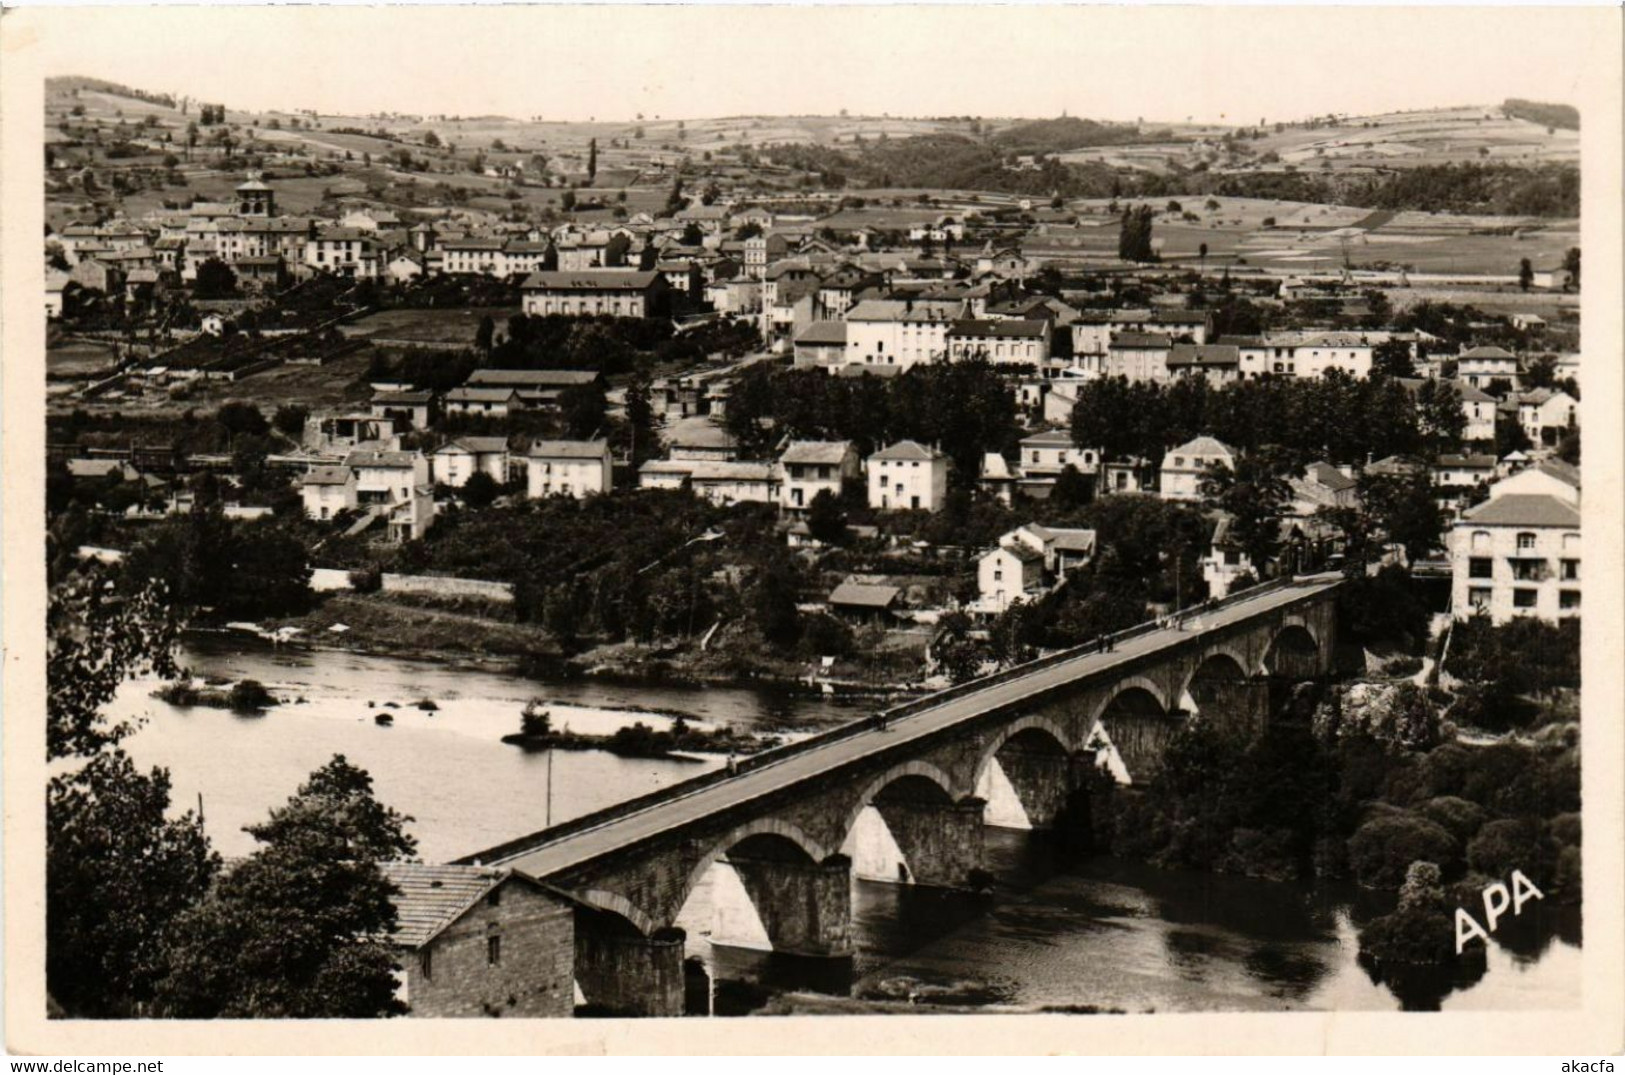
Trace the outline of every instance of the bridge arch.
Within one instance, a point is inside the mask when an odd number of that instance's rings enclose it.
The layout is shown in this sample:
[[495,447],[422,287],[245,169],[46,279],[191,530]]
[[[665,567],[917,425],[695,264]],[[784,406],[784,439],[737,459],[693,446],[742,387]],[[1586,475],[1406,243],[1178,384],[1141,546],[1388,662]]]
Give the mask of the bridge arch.
[[734,829],[721,839],[714,841],[689,872],[672,910],[673,918],[680,912],[709,868],[732,849],[750,840],[766,837],[792,844],[804,854],[809,863],[823,862],[833,853],[795,825],[778,817],[770,816],[756,819]]
[[650,937],[663,927],[662,923],[619,893],[601,889],[590,889],[576,893],[579,899],[595,911],[612,913],[625,920],[645,937]]
[[947,802],[953,802],[957,798],[953,782],[949,776],[934,764],[921,760],[909,760],[889,769],[869,783],[860,794],[848,812],[840,831],[844,839],[849,838],[861,815],[888,786],[906,778],[916,778],[928,781],[940,788]]
[[1248,673],[1248,662],[1227,650],[1219,650],[1208,654],[1192,672],[1181,695],[1182,706],[1188,700],[1190,706],[1205,722],[1224,731],[1250,735],[1262,730],[1268,715],[1268,687],[1264,682]]
[[1135,675],[1118,682],[1114,691],[1095,706],[1090,719],[1091,726],[1105,718],[1110,711],[1127,709],[1139,714],[1144,708],[1140,695],[1147,695],[1155,702],[1159,715],[1166,715],[1172,707],[1161,686],[1146,677]]
[[993,737],[979,759],[974,773],[973,787],[980,788],[999,750],[1015,737],[1029,733],[1048,736],[1062,751],[1069,753],[1075,748],[1071,734],[1052,718],[1038,714],[1033,714],[1019,719],[1004,727]]
[[1318,675],[1321,669],[1321,644],[1310,625],[1298,616],[1288,616],[1273,635],[1262,659],[1258,674],[1295,679],[1308,679]]
[[987,745],[977,765],[974,786],[976,795],[988,802],[983,821],[991,826],[1020,829],[1053,827],[1064,811],[1074,787],[1073,747],[1069,733],[1049,718],[1035,715],[1023,718],[1003,728]]

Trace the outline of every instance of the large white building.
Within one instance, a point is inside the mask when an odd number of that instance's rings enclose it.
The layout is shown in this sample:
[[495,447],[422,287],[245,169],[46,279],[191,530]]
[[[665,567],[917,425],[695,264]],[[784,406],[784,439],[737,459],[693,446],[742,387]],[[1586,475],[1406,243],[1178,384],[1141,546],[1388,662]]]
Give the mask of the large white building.
[[922,300],[864,300],[847,312],[846,364],[893,365],[906,369],[916,364],[940,361],[948,354],[948,329],[960,318],[964,304],[958,301]]
[[610,492],[612,485],[612,458],[607,442],[603,440],[581,441],[557,441],[533,442],[527,457],[527,491],[530,498],[539,498],[560,495],[581,499],[591,495]]
[[1165,499],[1192,501],[1203,499],[1202,483],[1210,467],[1218,466],[1234,470],[1236,455],[1232,449],[1212,437],[1200,436],[1170,450],[1162,460],[1160,476],[1160,495]]
[[790,444],[778,460],[783,473],[783,482],[780,489],[782,507],[791,512],[804,511],[820,492],[828,492],[835,497],[841,497],[843,480],[861,475],[862,465],[855,448],[848,441],[797,441]]
[[1548,460],[1493,484],[1487,501],[1466,511],[1452,529],[1449,540],[1453,579],[1453,611],[1458,619],[1482,611],[1498,624],[1520,615],[1554,621],[1580,614],[1580,493],[1578,469]]
[[944,453],[909,440],[904,440],[869,456],[867,462],[869,507],[885,510],[917,510],[936,511],[942,506],[947,494],[949,459]]

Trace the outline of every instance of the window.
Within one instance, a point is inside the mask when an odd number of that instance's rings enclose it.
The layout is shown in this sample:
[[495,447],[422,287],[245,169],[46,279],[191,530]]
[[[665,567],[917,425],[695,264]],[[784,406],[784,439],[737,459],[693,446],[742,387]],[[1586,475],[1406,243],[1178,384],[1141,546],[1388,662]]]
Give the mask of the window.
[[1578,580],[1579,576],[1579,560],[1575,559],[1563,559],[1561,563],[1560,578],[1565,581],[1571,581]]
[[1469,605],[1474,609],[1488,609],[1492,600],[1493,590],[1489,588],[1479,587],[1469,589]]
[[1537,535],[1532,532],[1519,532],[1516,539],[1517,547],[1518,551],[1525,551],[1532,550],[1536,547]]
[[1514,559],[1508,560],[1511,566],[1513,578],[1519,581],[1542,581],[1546,576],[1546,561],[1537,559]]
[[433,963],[432,956],[432,948],[426,947],[420,951],[420,968],[422,975],[425,980],[432,980]]
[[1476,553],[1489,552],[1492,547],[1492,535],[1487,531],[1479,530],[1472,533],[1471,542],[1472,550]]
[[488,894],[486,900],[487,905],[493,907],[499,906],[501,902],[501,889],[498,887],[491,890]]
[[994,581],[1003,581],[1003,573],[1002,568],[996,568],[994,571]]
[[1561,590],[1559,596],[1559,609],[1570,610],[1581,608],[1581,595],[1579,590]]
[[1513,604],[1515,608],[1527,609],[1536,607],[1538,590],[1523,588],[1519,588],[1513,590]]
[[496,966],[501,964],[501,936],[492,936],[487,938],[487,962],[489,966]]
[[1474,557],[1469,560],[1469,578],[1493,578],[1493,561],[1487,557]]

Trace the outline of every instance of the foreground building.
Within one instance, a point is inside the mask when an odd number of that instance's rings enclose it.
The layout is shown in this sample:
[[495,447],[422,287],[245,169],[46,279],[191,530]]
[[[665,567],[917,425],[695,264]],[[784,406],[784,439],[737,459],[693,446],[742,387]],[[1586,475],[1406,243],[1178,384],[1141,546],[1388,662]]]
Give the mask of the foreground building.
[[1579,473],[1574,467],[1548,460],[1489,486],[1490,499],[1466,511],[1449,533],[1453,583],[1451,608],[1458,619],[1485,612],[1497,625],[1518,616],[1533,616],[1552,622],[1581,613],[1580,572],[1581,554]]

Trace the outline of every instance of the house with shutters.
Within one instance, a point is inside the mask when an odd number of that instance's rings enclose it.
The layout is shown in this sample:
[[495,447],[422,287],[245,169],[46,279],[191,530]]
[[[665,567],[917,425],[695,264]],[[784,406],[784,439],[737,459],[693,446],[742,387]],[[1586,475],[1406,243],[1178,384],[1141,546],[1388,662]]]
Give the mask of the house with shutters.
[[507,438],[500,436],[463,436],[449,441],[436,450],[431,457],[434,482],[448,486],[461,487],[476,473],[485,473],[500,486],[508,481],[510,459]]
[[527,475],[527,495],[533,499],[555,496],[566,496],[578,499],[611,491],[613,480],[612,458],[607,441],[600,439],[587,441],[567,440],[546,440],[533,442],[525,459]]
[[1159,490],[1163,499],[1190,501],[1203,500],[1202,483],[1211,467],[1218,466],[1234,470],[1236,458],[1235,451],[1212,437],[1200,436],[1170,450],[1162,461]]
[[532,273],[520,287],[523,311],[529,316],[607,316],[640,318],[666,316],[672,311],[671,287],[665,275],[657,270],[594,269],[573,271],[559,270]]
[[1549,459],[1490,485],[1489,499],[1465,511],[1451,529],[1448,539],[1452,572],[1452,611],[1459,620],[1481,612],[1499,624],[1519,616],[1532,616],[1551,622],[1581,614],[1581,583],[1580,482],[1578,468]]
[[935,511],[941,508],[946,498],[950,462],[945,453],[905,439],[870,455],[867,461],[869,507],[883,510],[916,510]]
[[782,508],[791,514],[805,511],[820,492],[827,492],[834,497],[841,497],[844,480],[862,477],[862,463],[855,447],[849,441],[797,441],[789,444],[779,458],[782,480],[780,491]]

